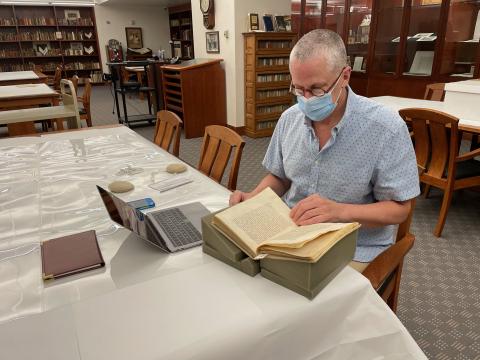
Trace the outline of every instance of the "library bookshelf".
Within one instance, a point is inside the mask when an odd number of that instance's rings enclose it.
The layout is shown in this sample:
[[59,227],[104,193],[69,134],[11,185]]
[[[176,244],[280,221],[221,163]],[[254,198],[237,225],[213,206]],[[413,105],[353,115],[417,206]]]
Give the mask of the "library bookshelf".
[[101,60],[98,43],[94,7],[55,6],[47,5],[0,5],[0,72],[30,70],[38,69],[47,74],[53,74],[58,65],[63,67],[65,77],[69,78],[74,75],[78,75],[82,84],[83,78],[91,77],[93,83],[102,83]]
[[289,32],[250,32],[244,34],[245,70],[245,134],[254,138],[258,137],[271,136],[281,114],[293,104],[294,96],[289,92],[291,80],[289,69],[289,54],[297,39],[297,34]]

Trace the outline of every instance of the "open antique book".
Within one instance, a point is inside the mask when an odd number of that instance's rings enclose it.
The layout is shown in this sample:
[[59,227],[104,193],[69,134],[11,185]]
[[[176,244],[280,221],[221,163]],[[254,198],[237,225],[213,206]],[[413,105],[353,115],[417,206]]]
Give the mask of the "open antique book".
[[267,256],[300,261],[315,262],[340,240],[360,227],[359,223],[323,223],[301,226],[295,224],[289,215],[290,209],[273,190],[267,188],[260,193],[248,200],[218,213],[213,217],[212,225],[222,233],[253,259],[260,259]]

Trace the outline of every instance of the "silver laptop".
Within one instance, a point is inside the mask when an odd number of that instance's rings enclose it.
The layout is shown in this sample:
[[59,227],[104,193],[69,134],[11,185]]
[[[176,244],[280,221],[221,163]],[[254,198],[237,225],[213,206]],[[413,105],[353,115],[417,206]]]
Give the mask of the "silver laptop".
[[200,245],[202,244],[201,227],[201,218],[211,213],[199,202],[195,202],[179,206],[166,209],[150,211],[145,213],[136,209],[132,206],[101,187],[97,186],[97,189],[108,212],[110,217],[113,221],[137,234],[139,237],[168,252],[174,252]]

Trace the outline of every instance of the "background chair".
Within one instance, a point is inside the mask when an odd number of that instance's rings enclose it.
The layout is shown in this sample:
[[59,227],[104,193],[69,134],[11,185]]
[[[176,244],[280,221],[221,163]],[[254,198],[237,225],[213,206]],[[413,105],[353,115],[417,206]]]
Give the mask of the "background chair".
[[62,77],[62,73],[63,69],[61,66],[57,66],[55,72],[54,76],[50,85],[52,86],[54,90],[59,91],[60,91],[60,84]]
[[78,89],[79,77],[76,75],[74,75],[70,80],[72,81],[73,87],[75,91],[75,96],[79,95],[78,94]]
[[205,133],[201,149],[200,159],[198,169],[211,178],[220,183],[229,160],[233,148],[235,148],[228,184],[228,189],[235,190],[237,181],[238,174],[242,151],[245,143],[241,136],[234,131],[226,127],[218,125],[210,125],[205,128]]
[[428,109],[420,109],[412,108],[400,110],[400,115],[403,119],[412,123],[413,133],[417,163],[427,170],[420,177],[421,183],[425,184],[425,196],[428,192],[431,185],[444,191],[443,198],[438,221],[434,230],[435,237],[441,236],[452,197],[453,191],[472,187],[480,186],[480,162],[473,159],[480,154],[480,149],[459,155],[459,142],[458,119],[448,114]]
[[424,99],[427,100],[442,101],[444,100],[445,92],[445,83],[432,83],[434,84],[429,84],[426,86],[426,90],[424,95]]
[[157,118],[156,125],[153,142],[164,150],[169,151],[173,139],[173,145],[172,154],[178,157],[179,156],[180,136],[182,121],[176,114],[170,111],[162,110],[157,113]]
[[87,126],[90,127],[92,126],[92,122],[90,104],[91,92],[92,88],[91,79],[87,78],[84,83],[84,88],[83,93],[81,97],[79,95],[78,100],[82,107],[79,108],[80,118],[86,120]]

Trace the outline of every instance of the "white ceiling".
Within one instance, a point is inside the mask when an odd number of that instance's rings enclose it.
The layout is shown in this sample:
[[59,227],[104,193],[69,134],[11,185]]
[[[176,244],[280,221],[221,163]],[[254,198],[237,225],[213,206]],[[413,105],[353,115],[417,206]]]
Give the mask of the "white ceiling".
[[161,6],[171,6],[183,4],[188,3],[190,3],[190,0],[135,0],[134,2],[131,0],[114,0],[98,1],[99,0],[95,1],[98,3],[102,3],[110,5],[119,4],[128,4],[132,5],[133,3],[136,5]]

